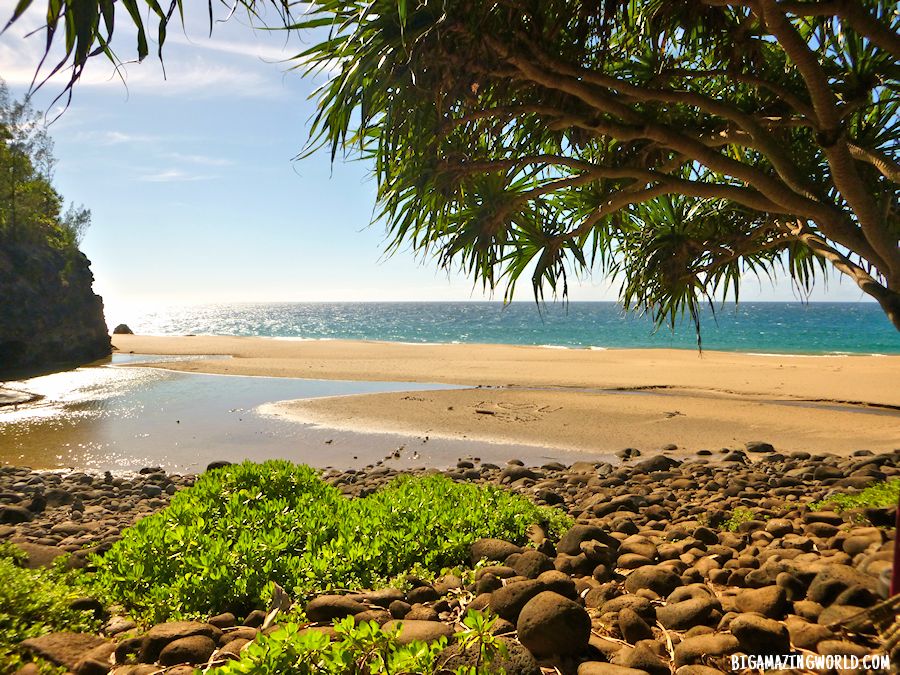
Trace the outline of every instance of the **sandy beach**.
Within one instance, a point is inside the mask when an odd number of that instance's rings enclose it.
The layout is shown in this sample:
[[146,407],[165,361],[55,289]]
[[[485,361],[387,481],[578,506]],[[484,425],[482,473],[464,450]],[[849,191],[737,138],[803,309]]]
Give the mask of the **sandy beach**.
[[862,448],[884,452],[900,447],[900,356],[818,356],[760,355],[680,350],[583,350],[501,345],[428,345],[349,341],[312,341],[210,336],[161,337],[116,335],[113,343],[121,352],[182,355],[230,355],[230,359],[159,363],[153,366],[192,372],[328,379],[449,383],[467,387],[459,390],[340,397],[276,403],[266,407],[267,412],[303,422],[342,430],[398,432],[434,437],[520,443],[597,452],[633,447],[646,451],[672,444],[682,453],[742,446],[746,441],[766,440],[782,451],[849,453]]

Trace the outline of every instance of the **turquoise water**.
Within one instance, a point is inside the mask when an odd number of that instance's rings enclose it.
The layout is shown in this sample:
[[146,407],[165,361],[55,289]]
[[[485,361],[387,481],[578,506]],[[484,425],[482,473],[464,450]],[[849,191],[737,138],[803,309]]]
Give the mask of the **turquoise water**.
[[[107,316],[111,324],[125,322],[138,334],[218,334],[316,339],[356,339],[424,343],[497,343],[585,348],[673,348],[696,349],[696,338],[692,324],[686,320],[672,333],[667,327],[656,331],[648,318],[624,313],[618,304],[603,302],[577,302],[545,305],[540,312],[534,303],[461,302],[411,303],[284,303],[209,305],[136,312],[131,316]],[[707,311],[701,324],[704,349],[750,352],[815,354],[838,353],[900,354],[900,335],[874,303],[792,303],[744,303],[726,306],[713,314]]]

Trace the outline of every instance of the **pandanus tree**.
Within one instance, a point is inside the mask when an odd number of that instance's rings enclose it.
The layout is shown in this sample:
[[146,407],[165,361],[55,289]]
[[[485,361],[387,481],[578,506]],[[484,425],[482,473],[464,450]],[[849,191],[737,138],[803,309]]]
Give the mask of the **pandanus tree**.
[[[547,289],[565,295],[567,275],[597,269],[619,281],[623,302],[669,324],[685,313],[697,321],[702,303],[738,295],[742,277],[787,275],[804,291],[831,266],[876,300],[900,330],[900,180],[898,92],[900,69],[900,14],[894,0],[318,0],[294,6],[271,0],[285,28],[313,35],[313,46],[296,56],[298,68],[327,73],[312,123],[309,150],[324,147],[369,161],[377,179],[378,217],[389,227],[391,247],[409,246],[445,266],[458,265],[477,281],[512,292],[519,278],[529,275],[538,297]],[[138,29],[138,56],[149,53],[140,0],[49,0],[46,29],[47,45],[61,40],[74,84],[90,56],[110,51],[114,20],[124,10]],[[147,0],[162,50],[167,24],[181,11],[181,0],[163,8],[154,0]],[[265,0],[240,0],[252,14]],[[20,0],[15,19],[32,3]]]

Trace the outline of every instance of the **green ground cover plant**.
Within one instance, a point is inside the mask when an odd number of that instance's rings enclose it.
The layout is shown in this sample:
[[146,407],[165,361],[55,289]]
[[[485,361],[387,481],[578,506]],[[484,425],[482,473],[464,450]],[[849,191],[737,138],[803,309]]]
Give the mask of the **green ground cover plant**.
[[839,512],[856,509],[889,507],[897,504],[900,497],[900,479],[877,483],[855,494],[845,493],[832,495],[819,502],[810,505],[810,509],[817,510],[831,507]]
[[732,511],[729,518],[723,523],[722,527],[726,530],[732,532],[736,532],[743,523],[756,519],[756,517],[753,511],[747,508],[742,508],[738,507]]
[[122,603],[136,618],[152,621],[201,616],[225,610],[241,615],[265,602],[273,581],[301,600],[321,591],[377,587],[410,570],[433,574],[468,562],[468,546],[479,537],[497,537],[524,544],[528,525],[538,523],[558,535],[571,521],[559,510],[533,505],[529,500],[496,487],[456,483],[442,476],[400,477],[384,489],[363,499],[347,499],[309,467],[280,461],[230,466],[203,474],[194,486],[177,494],[167,508],[135,524],[103,558],[96,558],[98,591],[109,601]]
[[[60,565],[48,570],[33,570],[20,567],[23,557],[21,551],[10,545],[0,545],[0,673],[13,673],[23,663],[16,647],[23,640],[56,631],[98,631],[100,625],[91,612],[73,610],[69,606],[70,602],[81,595],[80,585],[74,578],[78,573],[66,570]],[[43,672],[57,672],[51,667],[46,665]]]
[[[336,623],[337,638],[331,640],[321,632],[305,631],[296,624],[287,624],[269,635],[261,636],[242,654],[241,658],[211,671],[211,675],[280,675],[287,672],[302,675],[397,675],[406,674],[429,675],[441,671],[442,663],[446,661],[442,653],[449,643],[444,637],[429,644],[416,642],[402,646],[397,639],[397,632],[382,629],[376,622],[355,623],[351,617]],[[455,635],[453,642],[476,657],[476,665],[458,667],[452,671],[456,675],[502,675],[503,670],[494,666],[496,658],[505,654],[504,644],[490,633],[494,619],[476,612],[470,612],[464,620],[465,630]]]

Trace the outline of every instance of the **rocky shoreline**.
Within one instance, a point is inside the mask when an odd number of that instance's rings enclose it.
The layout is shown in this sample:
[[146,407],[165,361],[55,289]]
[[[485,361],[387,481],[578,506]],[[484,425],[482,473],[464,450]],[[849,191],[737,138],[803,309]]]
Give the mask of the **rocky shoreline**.
[[[509,652],[501,665],[509,675],[542,673],[541,666],[576,675],[710,675],[730,671],[733,654],[870,655],[880,646],[874,628],[845,628],[845,621],[883,601],[892,564],[895,506],[839,511],[809,506],[836,492],[855,492],[876,482],[900,478],[900,453],[876,455],[863,450],[850,457],[794,453],[785,457],[763,442],[715,455],[682,461],[662,455],[632,457],[619,466],[585,462],[527,467],[514,460],[502,467],[466,458],[442,474],[454,480],[497,484],[570,513],[576,524],[557,541],[548,540],[538,527],[531,530],[532,547],[522,548],[501,540],[478,540],[471,548],[472,564],[487,558],[468,582],[451,575],[431,582],[409,577],[405,588],[316,597],[304,607],[312,630],[333,634],[332,620],[348,616],[400,628],[400,640],[431,639],[452,634],[467,609],[490,609]],[[130,476],[32,471],[4,466],[0,470],[0,541],[13,542],[27,553],[29,566],[45,565],[67,552],[69,566],[86,566],[89,553],[105,552],[131,523],[164,507],[175,492],[194,483],[192,476],[169,475],[152,467]],[[112,672],[118,675],[187,674],[194,666],[234,658],[260,631],[266,611],[262,606],[245,618],[223,613],[204,622],[174,622],[148,627],[80,599],[91,611],[108,611],[102,635],[56,634],[25,641],[25,648],[80,675]],[[322,477],[352,498],[371,494],[401,473],[428,473],[436,470],[399,471],[382,465],[360,470],[326,471]],[[470,661],[464,650],[449,648],[445,666],[449,671]]]

